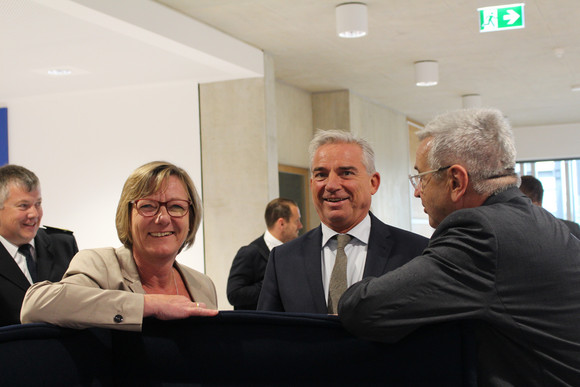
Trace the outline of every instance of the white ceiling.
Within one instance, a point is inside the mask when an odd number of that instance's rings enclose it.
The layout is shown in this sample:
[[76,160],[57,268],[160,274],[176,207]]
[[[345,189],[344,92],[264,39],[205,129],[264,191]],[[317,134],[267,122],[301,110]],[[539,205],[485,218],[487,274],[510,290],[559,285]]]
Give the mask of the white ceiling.
[[[5,105],[10,99],[37,95],[186,80],[206,82],[263,75],[263,64],[261,51],[153,1],[141,0],[0,0],[0,106]],[[73,70],[72,75],[65,77],[48,76],[47,71],[55,68]]]
[[[439,112],[462,107],[462,94],[481,94],[484,105],[501,108],[515,126],[580,123],[580,92],[571,92],[571,85],[580,84],[580,0],[528,0],[525,6],[525,29],[479,33],[477,7],[512,3],[488,0],[368,0],[369,35],[359,39],[340,39],[335,34],[335,7],[340,1],[320,0],[114,0],[0,0],[0,106],[11,98],[41,94],[187,79],[205,82],[260,75],[255,47],[273,55],[277,79],[311,92],[345,89],[398,111],[419,122],[426,122]],[[423,89],[414,85],[414,61],[438,60],[440,85]],[[72,77],[60,78],[45,76],[44,71],[53,67],[67,67],[77,71]],[[191,17],[248,44],[237,47],[234,40],[202,25]],[[229,43],[219,52],[212,52],[225,41]],[[559,59],[554,49],[564,49]]]
[[[335,6],[345,1],[321,0],[157,0],[273,55],[277,79],[312,92],[345,89],[404,113],[413,119],[424,123],[439,112],[462,107],[462,94],[480,94],[484,105],[499,107],[515,126],[541,125],[580,122],[580,92],[571,93],[571,85],[580,83],[580,0],[525,0],[525,29],[480,33],[478,7],[517,3],[509,0],[368,0],[369,35],[358,39],[341,39],[336,36]],[[440,68],[439,85],[427,88],[414,86],[414,61],[437,60]],[[555,48],[564,48],[564,55],[558,59],[554,53]]]

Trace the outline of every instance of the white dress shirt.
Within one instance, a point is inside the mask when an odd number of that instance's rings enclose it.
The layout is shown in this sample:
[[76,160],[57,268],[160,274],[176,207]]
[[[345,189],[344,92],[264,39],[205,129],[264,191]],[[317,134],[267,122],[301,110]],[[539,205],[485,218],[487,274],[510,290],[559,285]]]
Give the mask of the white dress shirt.
[[[356,226],[347,233],[352,237],[351,241],[345,246],[345,253],[347,257],[347,287],[361,280],[363,276],[367,253],[370,234],[371,222],[369,214]],[[338,234],[323,223],[321,224],[322,232],[322,248],[321,252],[322,278],[325,296],[328,303],[328,298],[329,284],[336,257],[337,247],[337,239],[332,237]]]
[[270,252],[273,248],[283,244],[284,243],[280,241],[276,238],[267,230],[266,230],[263,237],[266,244]]
[[[15,261],[30,283],[33,283],[30,273],[27,266],[26,257],[18,251],[19,246],[15,245],[0,235],[0,241],[5,248]],[[32,246],[31,253],[34,260],[36,263],[36,254],[34,240],[33,238],[29,243]]]

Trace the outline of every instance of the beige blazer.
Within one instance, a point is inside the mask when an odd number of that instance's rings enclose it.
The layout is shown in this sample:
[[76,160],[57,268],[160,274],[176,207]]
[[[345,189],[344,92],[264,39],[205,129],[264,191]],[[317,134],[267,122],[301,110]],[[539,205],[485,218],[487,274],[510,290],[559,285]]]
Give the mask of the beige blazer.
[[[45,322],[65,327],[80,329],[96,327],[135,331],[140,331],[142,327],[145,291],[142,286],[135,261],[130,250],[124,247],[82,250],[74,256],[67,271],[60,282],[45,281],[34,284],[26,293],[21,312],[22,323]],[[214,284],[208,276],[176,262],[175,266],[181,275],[190,294],[195,301],[205,303],[209,309],[217,309],[217,296]]]

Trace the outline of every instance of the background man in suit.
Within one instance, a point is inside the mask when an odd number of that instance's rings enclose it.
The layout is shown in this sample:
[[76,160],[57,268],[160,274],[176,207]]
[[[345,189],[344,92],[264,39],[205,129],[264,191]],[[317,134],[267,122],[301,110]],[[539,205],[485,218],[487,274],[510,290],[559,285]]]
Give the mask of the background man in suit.
[[380,176],[374,165],[374,153],[369,143],[347,132],[335,130],[317,132],[310,145],[311,169],[311,190],[314,203],[322,224],[304,235],[272,250],[268,263],[257,310],[281,311],[305,313],[335,313],[339,298],[329,300],[329,289],[338,249],[337,234],[349,234],[350,240],[344,249],[346,256],[346,287],[368,276],[377,276],[401,266],[420,254],[427,245],[427,238],[384,224],[369,212],[372,198],[379,188]]
[[229,302],[233,305],[235,310],[256,310],[259,296],[270,251],[275,247],[294,239],[298,236],[299,230],[303,228],[299,209],[296,203],[290,199],[278,198],[269,202],[265,211],[265,218],[267,229],[264,234],[239,250],[234,258],[227,283],[227,294]]
[[367,339],[388,342],[395,342],[422,325],[460,319],[473,321],[478,347],[478,384],[483,386],[580,385],[580,286],[580,241],[571,235],[565,225],[543,209],[534,205],[518,188],[518,177],[514,172],[516,153],[512,131],[502,113],[494,109],[469,109],[445,114],[436,118],[418,133],[420,143],[417,151],[415,168],[418,173],[410,179],[435,231],[424,254],[397,270],[377,278],[364,279],[346,291],[339,302],[339,316],[344,326],[353,333]]
[[[25,293],[32,283],[44,280],[59,281],[68,267],[70,260],[79,251],[72,232],[53,228],[39,229],[43,213],[39,180],[34,173],[23,167],[15,165],[6,165],[0,168],[0,326],[20,324],[20,310]],[[26,251],[23,246],[29,246]]]
[[[531,199],[533,204],[542,207],[543,197],[544,190],[541,181],[532,176],[522,176],[521,181],[520,190],[527,196]],[[559,219],[567,225],[573,235],[580,239],[580,225],[572,221],[561,219]]]

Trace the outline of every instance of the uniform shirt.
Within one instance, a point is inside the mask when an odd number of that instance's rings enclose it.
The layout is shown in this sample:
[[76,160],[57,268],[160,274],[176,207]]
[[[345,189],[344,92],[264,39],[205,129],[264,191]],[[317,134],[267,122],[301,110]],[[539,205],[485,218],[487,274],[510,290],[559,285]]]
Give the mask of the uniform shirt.
[[[27,264],[25,256],[18,251],[19,246],[17,246],[10,242],[2,236],[0,234],[0,241],[9,253],[14,259],[16,263],[24,274],[28,280],[31,284],[33,283]],[[33,238],[29,243],[32,247],[31,252],[33,259],[36,263],[36,256],[34,240]]]

